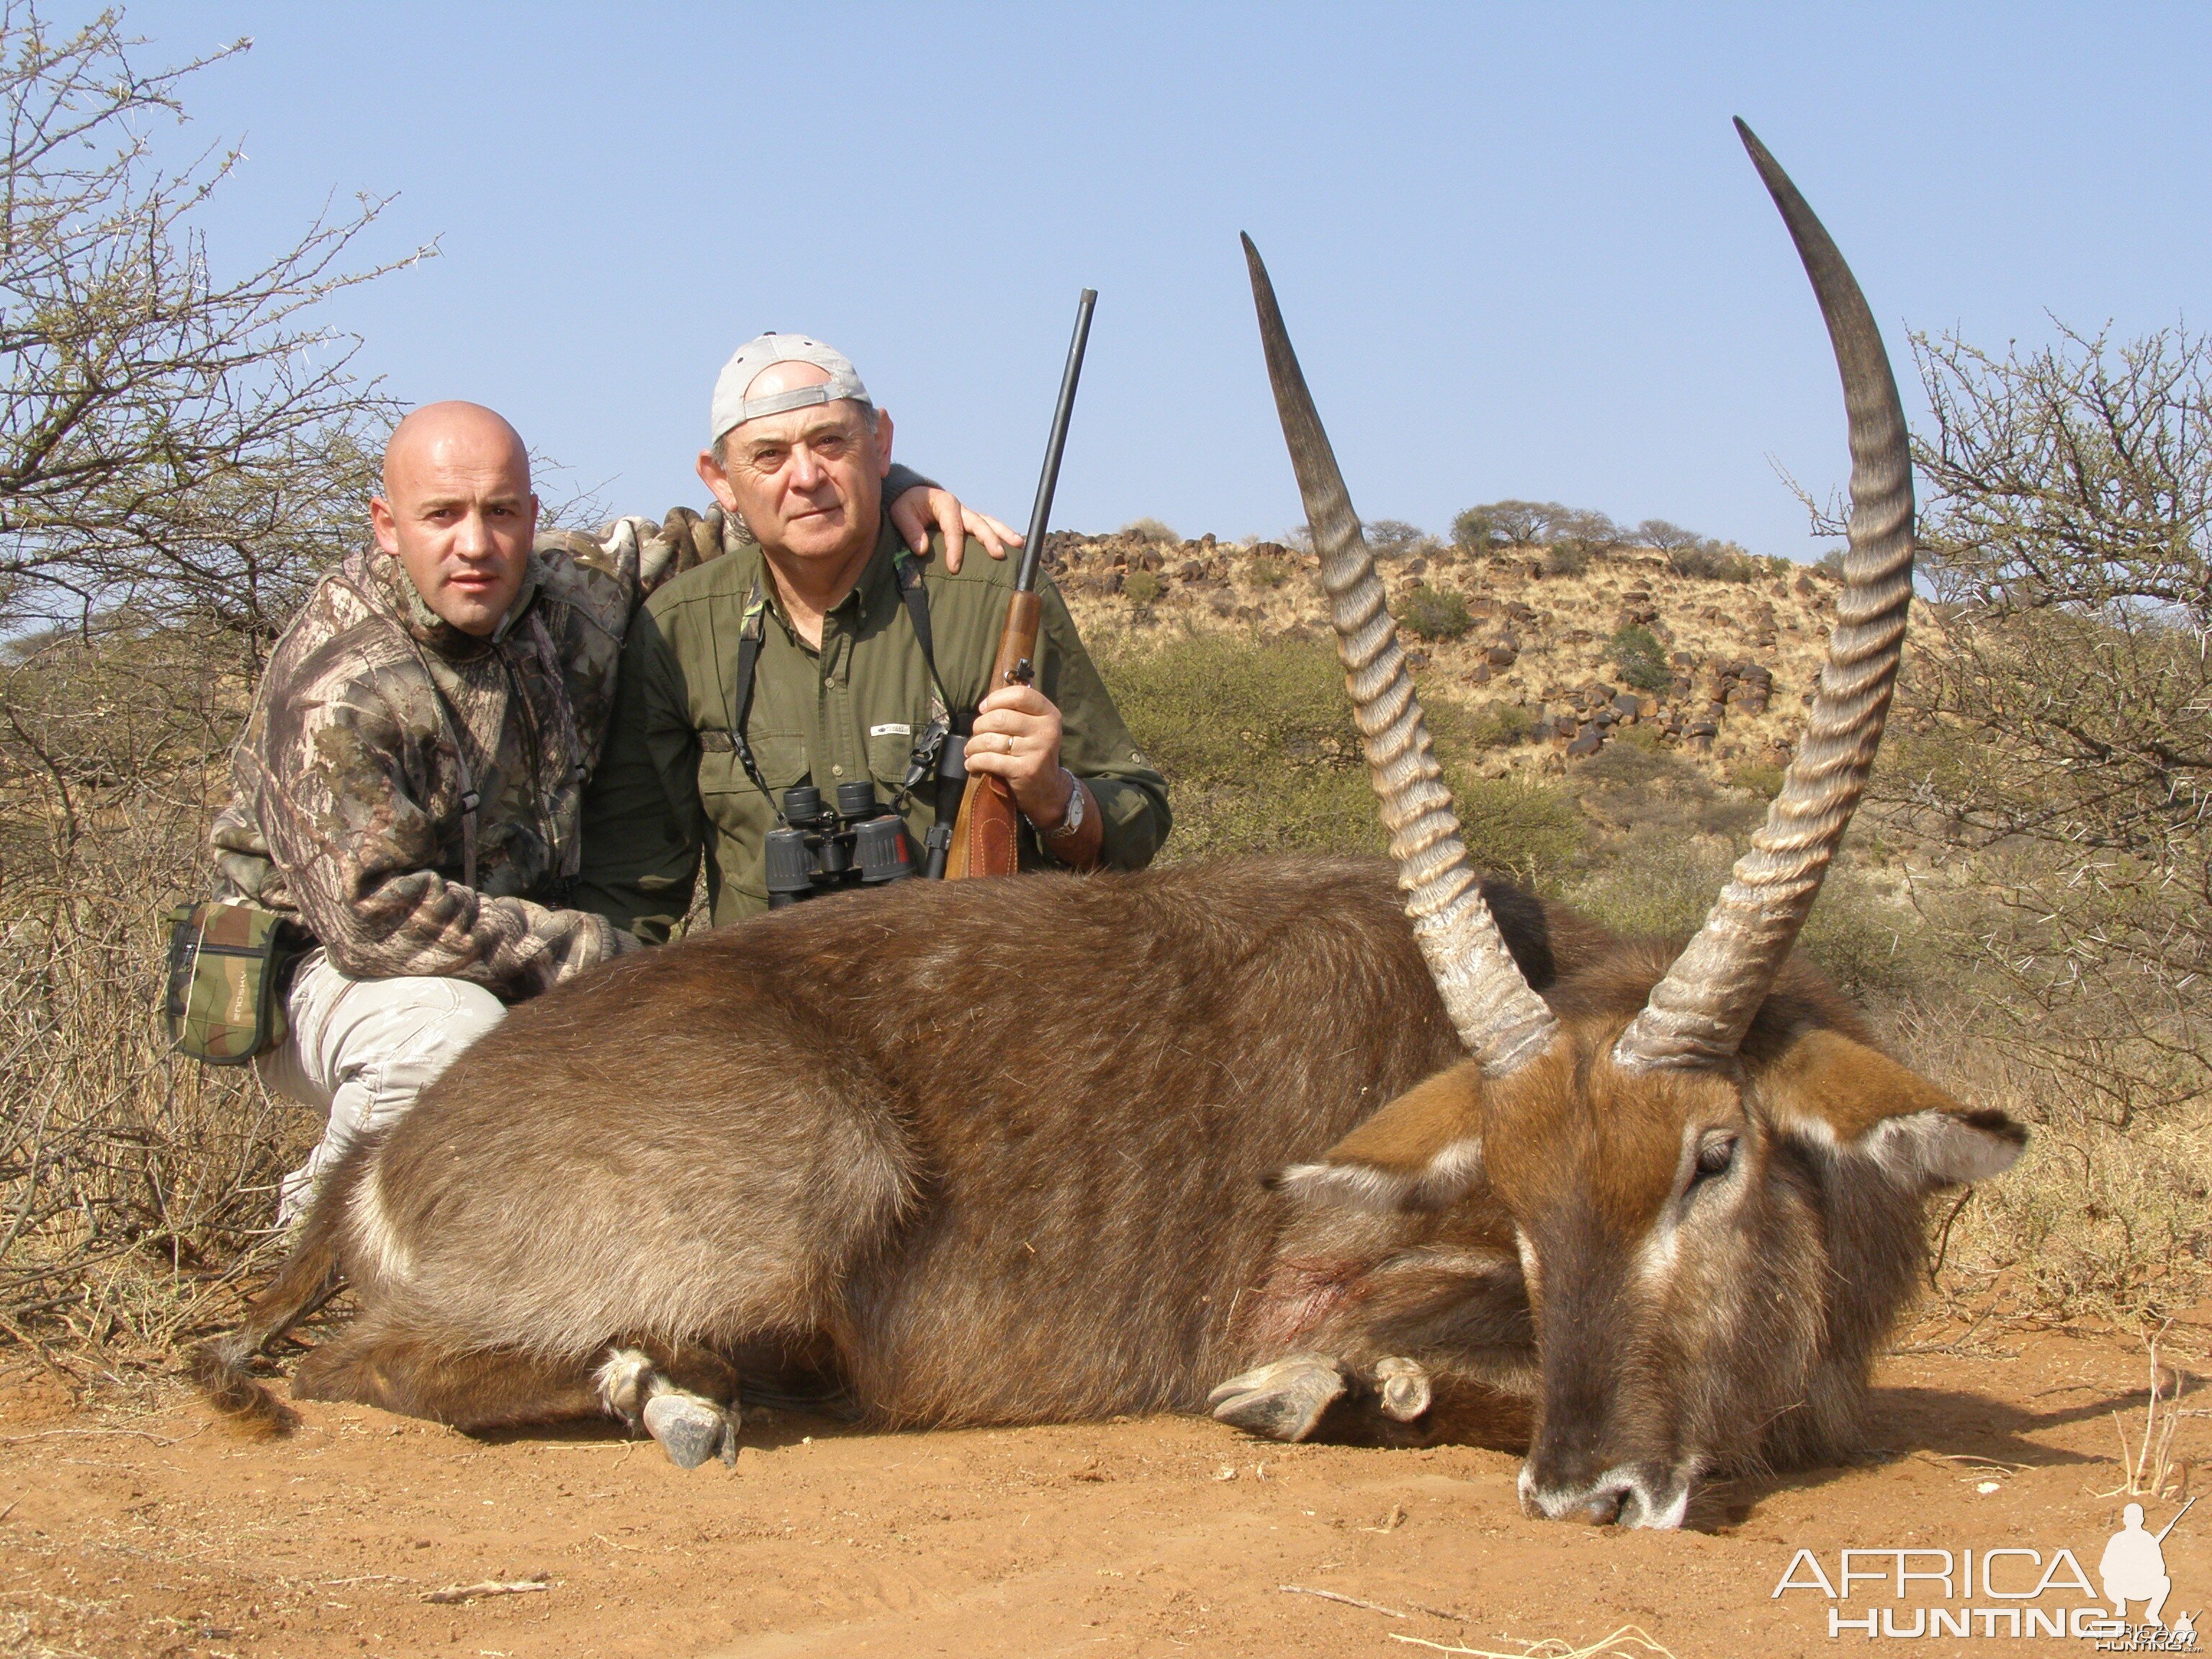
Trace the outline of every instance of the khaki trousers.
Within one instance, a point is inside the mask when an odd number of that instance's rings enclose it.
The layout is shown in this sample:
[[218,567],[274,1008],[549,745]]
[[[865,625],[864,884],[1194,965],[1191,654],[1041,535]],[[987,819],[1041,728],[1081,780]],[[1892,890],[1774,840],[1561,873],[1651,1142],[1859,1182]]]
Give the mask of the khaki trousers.
[[323,1174],[358,1136],[399,1118],[465,1048],[500,1022],[507,1010],[493,994],[467,981],[432,976],[361,981],[348,979],[319,950],[303,960],[294,978],[287,1004],[289,1030],[284,1042],[253,1063],[270,1090],[320,1113],[327,1121],[325,1134],[304,1166],[287,1176],[280,1188],[278,1220],[285,1225],[305,1211]]

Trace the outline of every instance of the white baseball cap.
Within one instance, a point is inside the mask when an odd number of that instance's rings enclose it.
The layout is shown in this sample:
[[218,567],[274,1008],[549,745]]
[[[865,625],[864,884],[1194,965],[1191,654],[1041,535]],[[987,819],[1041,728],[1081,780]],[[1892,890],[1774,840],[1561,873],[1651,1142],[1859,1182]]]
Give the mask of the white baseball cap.
[[[833,348],[805,336],[766,332],[746,343],[724,364],[714,386],[710,410],[710,447],[737,425],[751,419],[848,398],[870,404],[869,395],[850,360]],[[745,391],[761,373],[775,363],[795,361],[810,363],[827,372],[828,381],[746,398]]]

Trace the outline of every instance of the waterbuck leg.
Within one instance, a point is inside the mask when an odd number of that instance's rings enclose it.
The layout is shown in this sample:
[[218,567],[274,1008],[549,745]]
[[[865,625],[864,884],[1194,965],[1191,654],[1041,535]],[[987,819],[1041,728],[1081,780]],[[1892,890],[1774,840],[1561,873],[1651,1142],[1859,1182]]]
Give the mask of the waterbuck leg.
[[1248,1371],[1218,1386],[1207,1401],[1216,1419],[1257,1435],[1284,1441],[1302,1441],[1312,1435],[1328,1410],[1351,1386],[1351,1372],[1340,1361],[1326,1355],[1303,1353]]
[[[599,1399],[607,1411],[652,1436],[675,1464],[692,1469],[714,1456],[733,1468],[738,1449],[735,1381],[727,1366],[714,1357],[689,1350],[673,1357],[673,1364],[657,1363],[654,1356],[635,1348],[616,1348],[602,1361],[595,1372]],[[720,1393],[720,1401],[684,1386],[684,1381],[699,1381]]]
[[470,1432],[593,1417],[603,1411],[596,1376],[588,1362],[541,1358],[510,1350],[484,1349],[458,1330],[404,1327],[371,1315],[305,1358],[295,1370],[292,1391],[296,1399],[356,1401],[406,1415],[431,1419]]
[[1381,1359],[1375,1368],[1375,1382],[1382,1413],[1400,1423],[1411,1423],[1428,1412],[1433,1401],[1433,1389],[1428,1372],[1418,1361],[1400,1356]]

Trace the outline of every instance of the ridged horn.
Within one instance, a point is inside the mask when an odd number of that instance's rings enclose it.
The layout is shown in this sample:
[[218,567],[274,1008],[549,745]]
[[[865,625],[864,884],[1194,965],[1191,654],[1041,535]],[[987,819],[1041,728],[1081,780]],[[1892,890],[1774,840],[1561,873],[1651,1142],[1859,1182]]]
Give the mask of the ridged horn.
[[1716,1064],[1734,1054],[1795,943],[1861,796],[1882,733],[1900,655],[1913,580],[1913,499],[1907,428],[1892,370],[1871,311],[1835,244],[1763,144],[1740,118],[1735,125],[1794,240],[1830,332],[1844,387],[1852,459],[1851,512],[1837,622],[1803,738],[1766,818],[1704,924],[1615,1045],[1614,1060],[1627,1069]]
[[1315,544],[1364,754],[1417,939],[1451,1021],[1467,1048],[1492,1076],[1509,1073],[1541,1051],[1556,1029],[1554,1016],[1522,976],[1480,891],[1386,602],[1385,592],[1290,341],[1265,266],[1249,235],[1243,237],[1271,383]]

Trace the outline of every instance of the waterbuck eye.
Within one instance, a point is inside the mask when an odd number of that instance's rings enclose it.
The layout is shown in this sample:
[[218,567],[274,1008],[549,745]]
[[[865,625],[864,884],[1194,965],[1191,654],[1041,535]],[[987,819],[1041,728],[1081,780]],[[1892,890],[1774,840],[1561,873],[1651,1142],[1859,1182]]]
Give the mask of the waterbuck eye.
[[1692,1183],[1715,1178],[1726,1173],[1732,1166],[1737,1146],[1737,1137],[1733,1134],[1719,1134],[1706,1139],[1700,1146],[1696,1158]]

